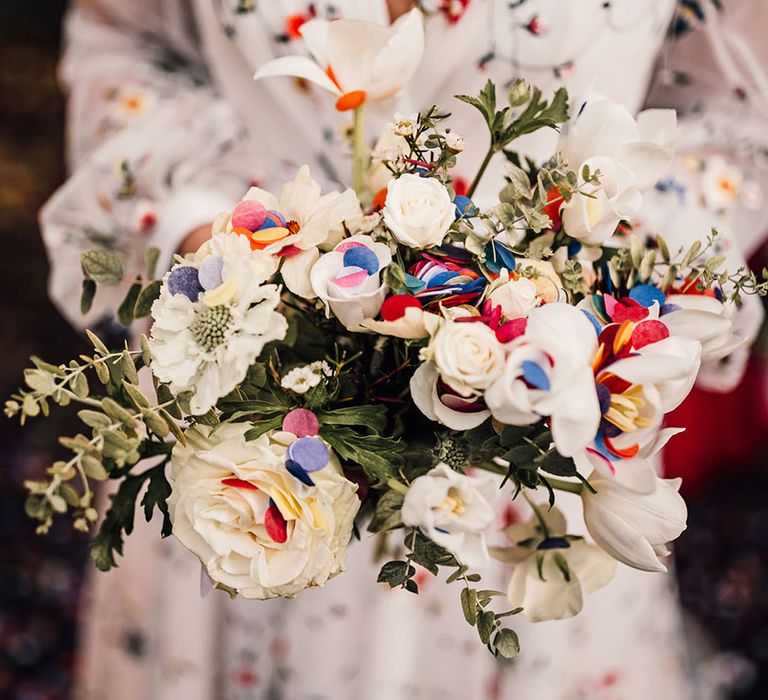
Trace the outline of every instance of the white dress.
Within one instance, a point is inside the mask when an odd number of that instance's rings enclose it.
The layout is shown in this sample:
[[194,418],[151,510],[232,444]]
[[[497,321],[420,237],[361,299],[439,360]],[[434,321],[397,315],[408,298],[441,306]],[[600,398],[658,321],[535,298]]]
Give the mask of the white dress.
[[[354,700],[535,698],[539,700],[677,700],[708,697],[690,685],[672,577],[636,572],[621,566],[613,584],[588,597],[583,613],[573,620],[532,625],[514,618],[524,651],[513,663],[494,660],[461,616],[458,584],[447,586],[424,573],[419,597],[377,586],[370,538],[351,546],[347,573],[293,601],[232,601],[217,592],[201,599],[199,562],[171,538],[161,542],[156,524],[141,525],[129,540],[118,570],[94,574],[86,596],[78,695],[89,700],[262,700]],[[165,263],[186,234],[236,202],[251,183],[275,189],[303,162],[329,186],[347,179],[350,165],[342,133],[350,116],[336,112],[328,96],[297,80],[273,79],[252,83],[254,69],[275,56],[303,51],[295,26],[312,15],[388,21],[386,0],[341,0],[311,3],[294,0],[257,0],[254,12],[238,0],[80,0],[69,17],[62,75],[70,94],[69,139],[71,175],[40,216],[51,261],[51,295],[74,324],[96,323],[114,299],[100,291],[94,310],[83,320],[79,311],[79,251],[97,244],[119,247],[136,266],[145,245],[160,245]],[[420,109],[435,103],[453,111],[452,126],[471,146],[459,159],[458,173],[470,180],[485,152],[485,134],[478,115],[450,97],[457,92],[475,94],[489,77],[502,87],[520,75],[549,90],[564,82],[574,96],[593,87],[636,111],[643,105],[675,6],[674,0],[432,0],[436,13],[427,20],[427,57],[398,109]],[[660,228],[693,185],[677,182],[662,192],[647,226]],[[525,142],[526,151],[540,158],[553,150],[555,132]],[[509,574],[499,565],[486,573],[483,586],[502,589]],[[502,165],[491,167],[481,197],[491,197],[500,182]],[[762,193],[761,174],[751,171],[741,179]],[[740,199],[708,216],[722,216],[739,207]],[[371,138],[387,120],[369,119]],[[500,522],[518,516],[514,505],[500,515]],[[578,523],[573,502],[567,508],[571,522]],[[685,205],[702,209],[698,194]]]

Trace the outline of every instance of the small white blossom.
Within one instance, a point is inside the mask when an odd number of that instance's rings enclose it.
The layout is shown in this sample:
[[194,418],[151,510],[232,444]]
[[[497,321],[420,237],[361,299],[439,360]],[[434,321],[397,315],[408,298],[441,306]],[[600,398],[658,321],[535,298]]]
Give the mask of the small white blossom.
[[418,114],[414,114],[408,116],[397,113],[394,118],[394,121],[391,127],[392,132],[397,136],[405,137],[409,137],[414,135],[416,131],[418,123]]
[[309,365],[298,367],[291,370],[282,378],[281,383],[282,388],[292,391],[298,394],[303,394],[318,385],[322,379],[322,374],[316,371]]
[[450,131],[443,134],[446,146],[454,151],[461,152],[465,150],[465,142],[462,136]]

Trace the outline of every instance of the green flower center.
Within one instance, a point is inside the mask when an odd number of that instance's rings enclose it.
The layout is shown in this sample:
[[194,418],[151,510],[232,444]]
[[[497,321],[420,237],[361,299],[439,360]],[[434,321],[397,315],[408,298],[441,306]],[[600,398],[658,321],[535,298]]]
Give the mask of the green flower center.
[[225,341],[226,332],[233,323],[233,318],[228,308],[222,304],[211,308],[207,308],[197,314],[189,329],[194,339],[201,348],[206,351],[212,351]]

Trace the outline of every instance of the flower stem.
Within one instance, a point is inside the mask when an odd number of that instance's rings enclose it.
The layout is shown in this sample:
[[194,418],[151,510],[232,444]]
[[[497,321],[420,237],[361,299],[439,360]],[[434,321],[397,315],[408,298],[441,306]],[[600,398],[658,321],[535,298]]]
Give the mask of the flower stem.
[[471,198],[474,194],[493,156],[496,152],[496,151],[492,143],[467,193],[467,197]]
[[400,481],[390,476],[387,480],[387,486],[392,490],[404,496],[408,491],[408,486]]
[[580,483],[567,481],[555,478],[547,477],[547,481],[552,488],[558,490],[575,494],[581,495],[584,486]]
[[357,107],[354,111],[353,128],[353,167],[352,182],[353,188],[359,197],[362,195],[365,184],[365,176],[367,168],[367,159],[364,128],[364,120],[363,116],[364,104]]
[[528,493],[525,489],[522,492],[524,497],[533,511],[541,529],[545,539],[550,537],[549,530],[545,519],[538,505]]

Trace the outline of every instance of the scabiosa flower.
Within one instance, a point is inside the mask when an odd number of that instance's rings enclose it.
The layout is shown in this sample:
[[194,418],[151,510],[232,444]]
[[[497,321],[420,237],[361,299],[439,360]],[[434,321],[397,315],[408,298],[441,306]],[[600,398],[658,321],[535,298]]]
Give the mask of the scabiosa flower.
[[241,235],[217,235],[188,261],[178,264],[165,276],[160,296],[152,307],[153,325],[149,341],[152,358],[152,371],[159,380],[168,384],[175,394],[194,391],[190,404],[192,414],[199,415],[206,412],[240,383],[267,343],[285,338],[288,322],[276,311],[280,298],[279,286],[264,283],[276,271],[273,259],[265,254],[251,251],[247,239]]

